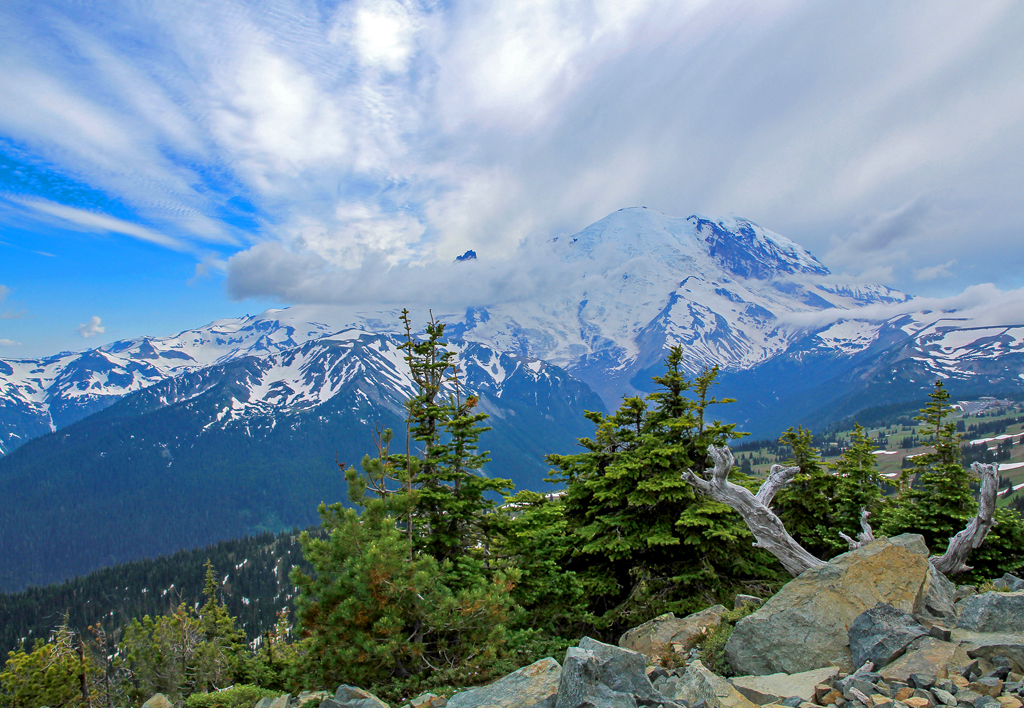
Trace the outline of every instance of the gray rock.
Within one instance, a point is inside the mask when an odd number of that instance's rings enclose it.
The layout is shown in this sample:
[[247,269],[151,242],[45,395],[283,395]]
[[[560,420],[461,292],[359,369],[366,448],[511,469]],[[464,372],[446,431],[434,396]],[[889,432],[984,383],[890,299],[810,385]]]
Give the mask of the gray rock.
[[858,615],[850,627],[848,637],[854,665],[859,667],[869,660],[877,667],[885,666],[903,654],[907,646],[917,638],[928,635],[927,630],[908,613],[885,603],[880,603]]
[[554,658],[546,658],[522,668],[488,685],[457,693],[449,699],[446,708],[554,708],[561,678],[562,668]]
[[993,587],[1000,589],[1007,589],[1011,591],[1019,591],[1024,590],[1024,580],[1009,573],[1005,573],[1001,578],[993,581]]
[[165,695],[161,693],[155,694],[143,704],[142,708],[173,708],[173,704],[169,701]]
[[949,706],[957,706],[957,701],[956,697],[947,691],[940,688],[932,688],[932,692],[941,704]]
[[755,596],[743,594],[737,594],[734,600],[734,609],[739,609],[750,605],[759,606],[763,604],[764,600]]
[[836,557],[824,565],[809,569],[788,583],[756,612],[738,622],[725,648],[725,654],[735,673],[742,675],[763,675],[781,672],[797,673],[832,665],[850,673],[854,668],[846,631],[858,615],[881,601],[910,613],[916,610],[929,576],[930,565],[922,538],[913,534],[891,539],[881,538],[867,545]]
[[669,698],[679,701],[683,701],[692,708],[702,703],[708,708],[758,708],[756,704],[740,693],[734,686],[705,667],[699,659],[691,664],[675,686],[675,692]]
[[970,658],[989,661],[998,656],[1003,656],[1018,667],[1024,667],[1024,633],[1018,632],[977,632],[955,629],[952,633],[952,641],[957,643],[964,648]]
[[916,606],[914,612],[915,617],[920,620],[950,624],[956,621],[957,613],[955,605],[957,587],[948,578],[937,570],[929,563],[928,574],[923,588],[921,597]]
[[979,632],[991,632],[1004,633],[1009,632],[1024,633],[1024,590],[1015,592],[989,592],[967,598],[960,602],[960,613],[955,628]]
[[826,667],[812,671],[795,674],[787,674],[781,673],[764,676],[744,676],[727,679],[732,685],[751,701],[763,706],[767,701],[763,702],[754,696],[769,696],[778,699],[796,696],[805,701],[813,701],[815,697],[815,689],[818,684],[829,682],[837,677],[839,670],[835,667]]
[[620,647],[639,652],[649,658],[657,658],[669,653],[684,653],[693,647],[707,632],[712,630],[721,623],[722,615],[728,610],[720,604],[678,619],[673,613],[666,613],[624,633],[618,641]]
[[[360,688],[343,684],[338,687],[334,697],[333,702],[342,708],[388,708],[387,704],[372,694]],[[321,704],[321,708],[325,708],[326,700]],[[333,706],[328,706],[326,708],[336,708]]]
[[585,637],[578,646],[568,649],[562,668],[555,708],[635,708],[641,706],[671,705],[652,686],[645,673],[644,656],[637,652],[610,645]]

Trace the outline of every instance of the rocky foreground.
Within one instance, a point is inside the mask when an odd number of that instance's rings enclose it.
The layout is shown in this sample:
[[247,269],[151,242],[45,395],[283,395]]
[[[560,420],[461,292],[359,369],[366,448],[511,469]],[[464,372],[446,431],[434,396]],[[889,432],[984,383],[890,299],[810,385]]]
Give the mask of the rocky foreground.
[[[697,645],[721,622],[727,608],[718,605],[685,618],[664,615],[624,634],[617,647],[588,638],[567,651],[562,663],[548,657],[490,684],[460,692],[447,699],[426,693],[403,705],[411,708],[754,708],[758,706],[869,708],[1023,708],[1024,685],[1024,580],[1008,575],[993,584],[998,589],[980,594],[971,586],[955,586],[928,562],[928,550],[920,536],[910,534],[876,541],[801,574],[736,625],[725,647],[725,657],[736,676],[726,679],[707,669],[697,657]],[[320,708],[388,708],[385,703],[361,689],[343,685],[320,703]],[[261,700],[254,708],[289,708],[310,700],[310,695]],[[162,696],[157,695],[143,708],[161,708]],[[736,603],[762,603],[758,599],[740,595]]]

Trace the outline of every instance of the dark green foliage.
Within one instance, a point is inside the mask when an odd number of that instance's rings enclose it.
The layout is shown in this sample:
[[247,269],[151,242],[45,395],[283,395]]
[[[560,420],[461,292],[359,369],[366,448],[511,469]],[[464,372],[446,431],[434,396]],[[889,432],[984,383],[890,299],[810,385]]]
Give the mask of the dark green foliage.
[[[964,528],[968,520],[976,513],[977,505],[971,490],[972,474],[963,467],[960,452],[960,436],[954,423],[947,418],[951,409],[948,402],[950,397],[940,379],[930,395],[930,400],[916,419],[922,422],[921,434],[929,439],[934,450],[914,458],[913,474],[918,480],[911,486],[903,479],[901,492],[894,508],[886,517],[883,527],[883,533],[909,532],[922,534],[930,550],[940,554],[945,550],[951,537]],[[909,469],[903,476],[909,478]]]
[[832,466],[837,479],[834,507],[834,532],[838,540],[838,532],[841,531],[855,539],[862,529],[860,524],[862,511],[866,510],[874,516],[879,513],[882,506],[881,485],[884,483],[877,470],[877,458],[873,453],[875,446],[869,438],[860,424],[855,424],[854,429],[850,436],[850,445]]
[[588,413],[587,417],[598,427],[594,437],[579,440],[586,451],[576,455],[551,455],[548,461],[557,468],[554,478],[566,484],[565,512],[575,549],[569,566],[585,581],[591,610],[605,629],[617,630],[638,624],[668,610],[685,613],[711,604],[742,583],[774,582],[780,579],[779,566],[771,555],[752,547],[753,539],[741,518],[732,509],[706,498],[698,498],[680,475],[687,467],[699,472],[705,468],[708,444],[722,445],[737,436],[732,425],[706,421],[707,408],[721,402],[708,395],[718,370],[707,370],[690,382],[682,373],[682,350],[677,347],[668,354],[665,373],[654,379],[659,388],[645,399],[628,397],[614,414]]
[[260,699],[266,697],[276,697],[279,692],[247,684],[238,684],[224,690],[211,693],[194,693],[185,700],[185,705],[189,708],[251,708]]
[[760,605],[751,603],[743,605],[722,615],[722,621],[700,645],[700,660],[709,669],[720,676],[727,677],[735,675],[725,656],[725,647],[732,633],[737,622],[758,610]]
[[813,437],[811,431],[800,427],[788,429],[781,437],[779,442],[789,446],[792,456],[784,463],[788,466],[798,466],[800,471],[789,484],[777,493],[772,507],[794,539],[816,557],[826,559],[845,549],[846,545],[836,533],[834,504],[839,481],[825,466],[817,450],[813,446]]
[[90,653],[84,650],[80,637],[69,629],[65,620],[46,641],[38,641],[30,652],[24,647],[10,651],[4,667],[0,674],[0,708],[37,708],[44,705],[53,708],[88,708],[98,695],[95,683],[98,673]]
[[69,628],[83,634],[92,625],[99,625],[109,633],[134,617],[162,615],[181,602],[194,606],[204,602],[205,563],[208,559],[215,568],[223,569],[221,593],[228,610],[251,641],[274,626],[278,612],[288,606],[285,598],[294,592],[287,575],[293,565],[304,565],[297,531],[274,535],[269,533],[241,538],[167,556],[121,564],[55,585],[31,588],[15,594],[0,594],[0,653],[16,648],[24,640],[45,639],[61,616],[67,613]]

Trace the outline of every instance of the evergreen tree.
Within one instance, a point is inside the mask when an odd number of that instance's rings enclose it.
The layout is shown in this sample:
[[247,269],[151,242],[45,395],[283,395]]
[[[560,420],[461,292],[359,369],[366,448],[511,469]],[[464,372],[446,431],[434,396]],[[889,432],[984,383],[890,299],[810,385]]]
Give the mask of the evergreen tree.
[[686,612],[722,599],[742,583],[779,580],[778,565],[770,555],[752,547],[752,538],[740,516],[724,505],[696,495],[680,475],[683,469],[702,470],[706,464],[708,444],[722,445],[739,436],[732,425],[706,421],[708,407],[724,402],[709,396],[718,369],[705,370],[691,382],[682,373],[682,348],[674,347],[667,356],[665,374],[654,378],[659,390],[645,398],[625,398],[618,411],[609,415],[589,411],[587,417],[596,424],[595,438],[579,440],[586,452],[574,455],[552,455],[547,459],[556,469],[553,478],[566,484],[565,513],[577,545],[572,564],[587,584],[592,610],[605,628],[635,625],[668,609]]
[[819,558],[826,559],[845,549],[846,545],[836,533],[834,501],[839,483],[839,478],[829,472],[813,444],[813,436],[810,430],[790,427],[780,438],[779,443],[790,446],[791,458],[784,463],[789,466],[798,466],[800,471],[789,484],[776,494],[773,509],[782,521],[790,535],[813,555]]
[[88,708],[96,698],[95,680],[99,673],[80,639],[67,625],[67,616],[46,642],[37,642],[32,651],[26,651],[24,647],[10,652],[4,668],[0,673],[0,708],[37,708],[44,705],[53,708]]
[[951,408],[948,402],[950,397],[942,381],[937,380],[929,402],[915,419],[922,422],[921,435],[929,438],[934,450],[913,458],[916,481],[911,486],[904,483],[895,507],[888,515],[883,527],[885,533],[921,533],[932,553],[942,553],[948,545],[949,539],[963,528],[968,520],[976,513],[977,505],[971,490],[972,474],[961,465],[960,436],[955,423],[947,419]]
[[861,511],[866,510],[874,516],[882,509],[881,485],[883,481],[879,475],[877,468],[877,456],[873,454],[875,446],[860,423],[855,423],[854,428],[850,435],[850,444],[840,457],[838,461],[831,466],[837,478],[836,498],[834,504],[835,511],[833,532],[838,540],[840,530],[854,539],[861,531]]
[[415,488],[417,496],[409,512],[416,530],[407,529],[407,534],[419,548],[429,553],[439,561],[452,560],[457,566],[464,561],[470,548],[489,545],[495,499],[513,487],[510,480],[489,478],[481,472],[489,457],[478,450],[479,436],[490,429],[481,425],[488,415],[473,412],[480,400],[463,390],[453,352],[446,348],[443,324],[431,318],[425,329],[425,339],[414,339],[408,311],[403,309],[402,319],[406,329],[405,356],[416,391],[406,403],[408,428],[407,439],[419,443],[421,447],[419,458],[409,449],[404,458],[390,457],[394,466],[405,466],[410,488]]

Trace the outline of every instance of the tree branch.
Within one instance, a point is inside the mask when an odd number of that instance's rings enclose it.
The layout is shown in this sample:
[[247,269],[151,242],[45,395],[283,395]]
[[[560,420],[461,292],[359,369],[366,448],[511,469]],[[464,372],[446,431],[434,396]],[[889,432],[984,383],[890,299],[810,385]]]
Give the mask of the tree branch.
[[862,509],[860,520],[862,531],[855,540],[840,530],[839,536],[844,539],[848,543],[850,550],[859,548],[875,540],[872,528],[867,519],[872,515],[866,509]]
[[732,508],[740,514],[757,541],[754,546],[767,550],[777,557],[788,572],[795,576],[810,568],[825,564],[813,556],[789,535],[780,519],[768,507],[763,499],[771,500],[775,493],[796,474],[799,468],[782,468],[776,465],[756,496],[745,488],[729,482],[728,477],[734,464],[734,458],[728,446],[717,447],[709,445],[708,452],[715,464],[712,480],[708,481],[687,470],[681,476],[700,493]]
[[980,546],[995,523],[993,518],[998,490],[998,464],[985,464],[974,462],[970,468],[981,477],[981,489],[978,513],[964,529],[951,538],[946,552],[942,556],[934,555],[929,559],[935,569],[947,576],[972,569],[966,565],[966,559],[972,551]]

